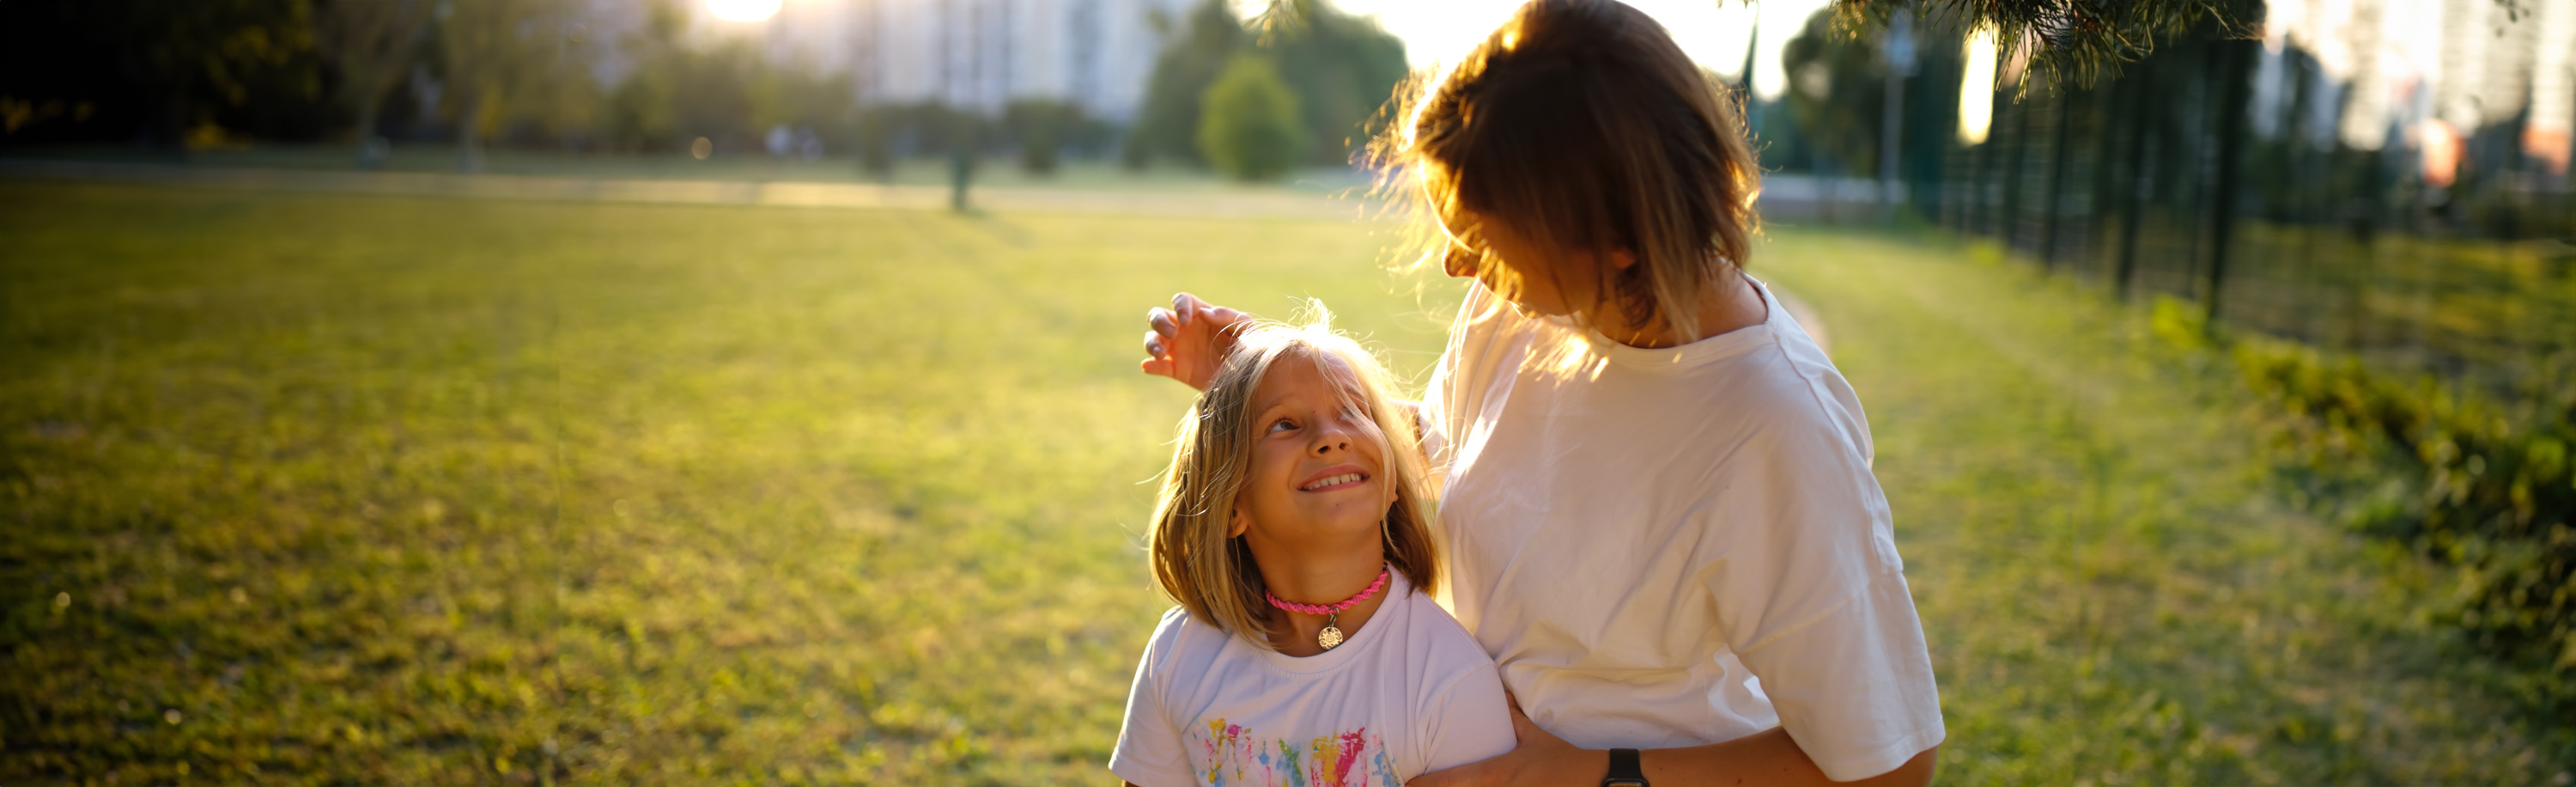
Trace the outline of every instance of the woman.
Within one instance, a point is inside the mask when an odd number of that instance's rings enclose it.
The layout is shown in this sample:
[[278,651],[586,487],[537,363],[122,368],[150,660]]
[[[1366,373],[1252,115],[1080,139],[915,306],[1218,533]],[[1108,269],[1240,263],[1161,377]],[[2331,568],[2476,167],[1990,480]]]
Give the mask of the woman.
[[[1850,386],[1778,302],[1742,270],[1755,220],[1750,204],[1758,172],[1732,104],[1650,17],[1612,0],[1533,0],[1411,104],[1412,112],[1373,148],[1436,222],[1444,271],[1475,279],[1419,411],[1431,467],[1444,478],[1438,520],[1450,554],[1448,603],[1496,663],[1514,699],[1518,748],[1499,757],[1417,779],[1415,785],[1928,783],[1944,729],[1925,645],[1894,545],[1890,512],[1872,474],[1869,429]],[[1151,314],[1144,370],[1203,388],[1241,314],[1182,295]]]

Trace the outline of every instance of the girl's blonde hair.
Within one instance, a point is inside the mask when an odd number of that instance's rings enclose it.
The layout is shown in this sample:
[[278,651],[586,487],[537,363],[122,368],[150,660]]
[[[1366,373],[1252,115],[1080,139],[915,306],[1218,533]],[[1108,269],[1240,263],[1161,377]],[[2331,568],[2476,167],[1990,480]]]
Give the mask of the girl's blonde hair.
[[1262,648],[1273,648],[1266,632],[1278,613],[1262,598],[1267,586],[1242,537],[1228,537],[1227,530],[1247,480],[1256,430],[1252,399],[1267,371],[1284,360],[1316,363],[1336,385],[1344,406],[1367,416],[1353,421],[1368,425],[1383,458],[1382,472],[1397,496],[1385,514],[1382,538],[1387,562],[1419,590],[1437,588],[1439,551],[1433,536],[1425,467],[1413,412],[1387,396],[1391,376],[1373,354],[1329,326],[1329,315],[1317,304],[1314,320],[1301,326],[1261,320],[1239,333],[1232,351],[1178,427],[1176,447],[1158,498],[1150,541],[1151,560],[1159,587],[1194,617],[1245,638]]
[[1687,342],[1697,340],[1696,308],[1702,295],[1731,266],[1742,267],[1749,257],[1759,172],[1735,98],[1687,57],[1659,22],[1616,0],[1530,0],[1449,71],[1400,94],[1397,115],[1370,144],[1370,158],[1383,174],[1378,191],[1415,209],[1421,260],[1490,277],[1507,273],[1478,239],[1457,237],[1438,221],[1444,207],[1465,207],[1548,248],[1603,254],[1626,251],[1639,263],[1624,269],[1595,265],[1600,303],[1575,306],[1587,317],[1602,308],[1616,308],[1633,326],[1664,326]]

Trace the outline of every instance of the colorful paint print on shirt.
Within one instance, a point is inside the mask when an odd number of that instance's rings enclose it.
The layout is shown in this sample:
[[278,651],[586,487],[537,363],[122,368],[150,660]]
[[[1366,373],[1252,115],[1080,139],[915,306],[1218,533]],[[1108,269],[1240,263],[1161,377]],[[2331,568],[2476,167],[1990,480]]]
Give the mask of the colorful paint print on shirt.
[[1186,735],[1185,745],[1203,782],[1211,787],[1403,787],[1381,736],[1369,734],[1365,726],[1349,732],[1314,737],[1303,745],[1283,739],[1266,741],[1247,729],[1221,718],[1207,722],[1204,733],[1194,728]]

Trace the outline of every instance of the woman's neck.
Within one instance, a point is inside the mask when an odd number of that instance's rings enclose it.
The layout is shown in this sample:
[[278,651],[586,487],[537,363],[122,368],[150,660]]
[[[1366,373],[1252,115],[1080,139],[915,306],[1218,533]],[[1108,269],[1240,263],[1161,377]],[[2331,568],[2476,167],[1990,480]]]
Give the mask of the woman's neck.
[[1705,339],[1766,322],[1768,315],[1768,305],[1748,277],[1730,265],[1708,286],[1703,288],[1695,311],[1683,319],[1640,326],[1630,324],[1618,308],[1604,308],[1596,315],[1595,326],[1602,334],[1623,345],[1651,349],[1671,348],[1686,343],[1670,323],[1687,321],[1695,324],[1697,338]]
[[[1365,591],[1387,569],[1382,545],[1368,549],[1335,549],[1319,555],[1303,549],[1291,554],[1261,554],[1266,551],[1281,552],[1289,551],[1255,549],[1255,560],[1271,595],[1283,601],[1320,605],[1334,605]],[[1302,658],[1326,651],[1317,639],[1328,617],[1273,608],[1269,633],[1272,645],[1285,655]],[[1392,592],[1385,588],[1331,618],[1346,639],[1368,622]]]

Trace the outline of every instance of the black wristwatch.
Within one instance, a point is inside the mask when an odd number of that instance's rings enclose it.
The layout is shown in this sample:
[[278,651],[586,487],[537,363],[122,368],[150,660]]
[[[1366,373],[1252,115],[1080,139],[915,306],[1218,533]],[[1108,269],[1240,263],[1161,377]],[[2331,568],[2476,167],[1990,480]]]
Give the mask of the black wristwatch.
[[1607,774],[1601,782],[1601,787],[1650,787],[1643,773],[1638,749],[1609,749],[1609,766]]

